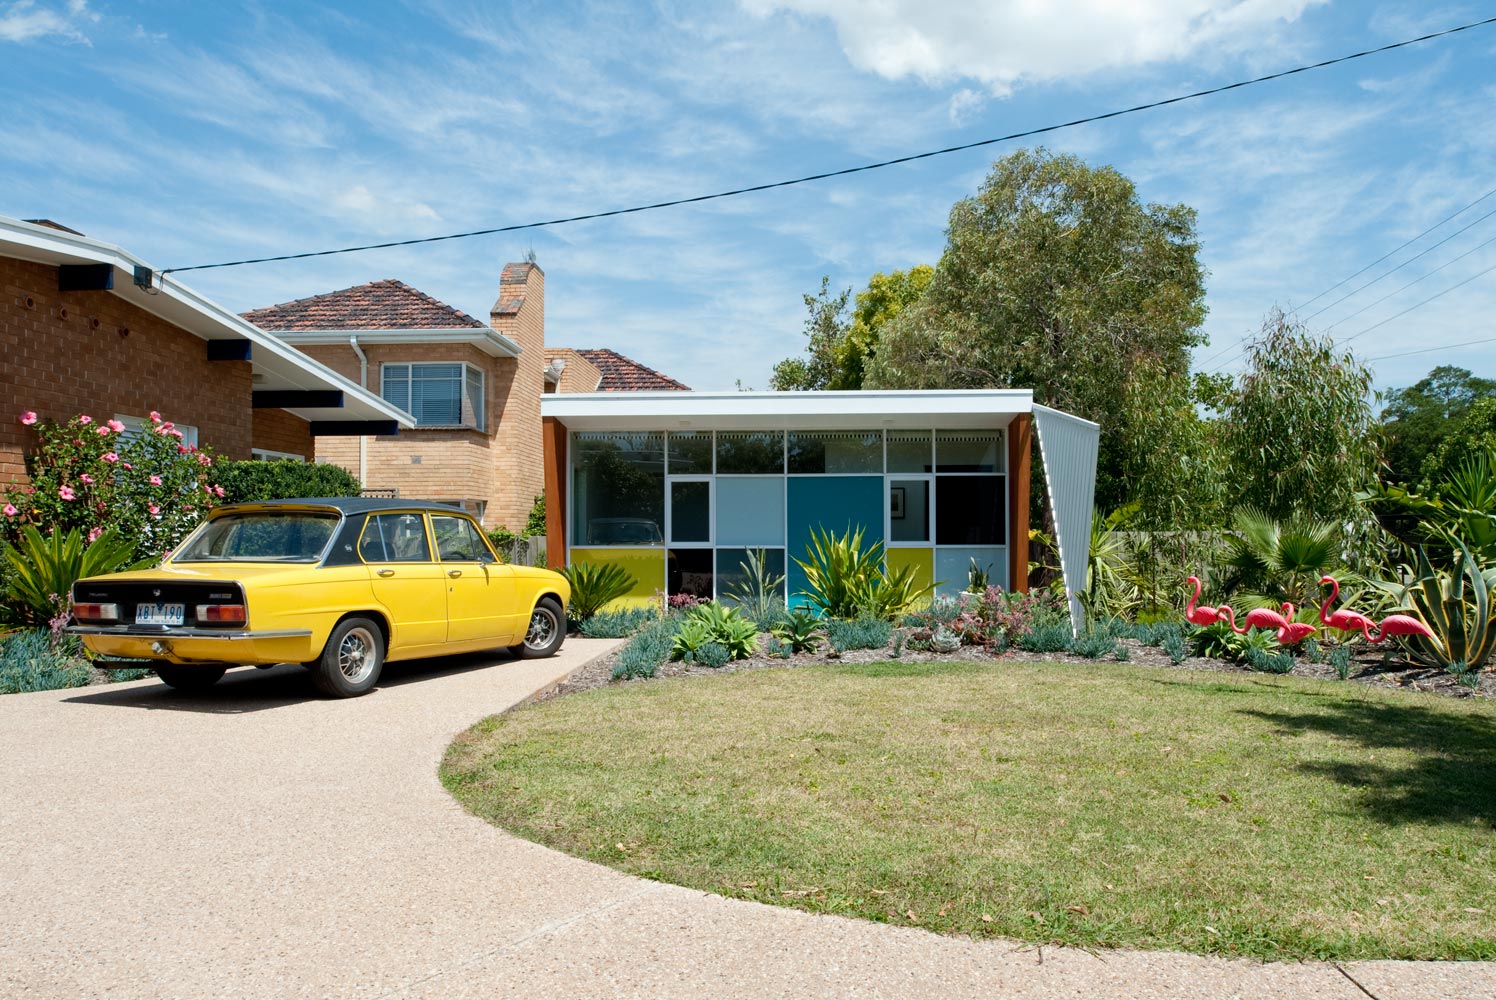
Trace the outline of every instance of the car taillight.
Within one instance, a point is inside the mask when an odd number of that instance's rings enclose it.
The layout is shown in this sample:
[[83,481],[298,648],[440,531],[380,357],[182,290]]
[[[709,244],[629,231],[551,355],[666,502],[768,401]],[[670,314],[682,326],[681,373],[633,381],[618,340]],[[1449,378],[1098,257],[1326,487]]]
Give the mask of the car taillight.
[[242,625],[246,623],[246,612],[244,604],[209,604],[196,606],[196,619],[199,624]]
[[119,611],[117,603],[78,603],[73,606],[73,612],[78,621],[102,622],[119,620]]

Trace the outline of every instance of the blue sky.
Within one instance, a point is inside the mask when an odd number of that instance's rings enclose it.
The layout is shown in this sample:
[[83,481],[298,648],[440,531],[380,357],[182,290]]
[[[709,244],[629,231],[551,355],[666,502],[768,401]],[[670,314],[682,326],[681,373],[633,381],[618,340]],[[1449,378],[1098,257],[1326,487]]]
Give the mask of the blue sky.
[[[952,0],[545,3],[413,2],[313,4],[0,0],[0,89],[9,122],[0,149],[0,215],[51,218],[170,267],[507,225],[721,190],[953,145],[1204,88],[1496,15],[1496,4],[1293,0],[1051,0],[1047,3]],[[1212,344],[1196,352],[1205,369],[1238,367],[1232,347],[1258,328],[1270,307],[1301,304],[1496,187],[1496,25],[1275,83],[1050,135],[1046,145],[1122,169],[1148,201],[1183,202],[1198,210]],[[863,287],[871,273],[938,260],[951,203],[974,192],[1004,145],[780,191],[526,233],[182,275],[185,282],[238,311],[392,276],[482,318],[495,298],[501,266],[532,251],[547,274],[547,340],[556,345],[615,348],[699,388],[765,387],[773,361],[801,350],[805,294],[829,274],[834,286]],[[1381,386],[1409,385],[1436,364],[1458,364],[1496,378],[1496,343],[1397,357],[1402,352],[1496,336],[1496,245],[1496,215],[1310,320],[1374,361]],[[1305,317],[1496,207],[1495,195],[1394,258],[1302,311]]]

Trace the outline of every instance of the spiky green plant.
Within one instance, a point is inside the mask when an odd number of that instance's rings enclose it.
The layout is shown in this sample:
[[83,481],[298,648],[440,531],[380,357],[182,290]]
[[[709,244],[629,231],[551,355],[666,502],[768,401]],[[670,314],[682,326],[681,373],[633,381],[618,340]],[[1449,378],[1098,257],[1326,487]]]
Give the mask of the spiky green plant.
[[1318,580],[1330,571],[1345,579],[1341,557],[1342,539],[1339,527],[1333,523],[1296,518],[1282,521],[1270,517],[1259,510],[1248,507],[1237,510],[1233,519],[1234,536],[1230,540],[1229,570],[1226,590],[1240,592],[1236,602],[1243,609],[1265,607],[1276,609],[1284,600],[1302,608],[1314,604],[1319,592]]
[[820,645],[819,632],[821,628],[821,621],[816,615],[802,608],[789,612],[781,623],[772,630],[774,637],[784,643],[791,653],[812,652]]
[[744,573],[744,578],[726,588],[726,596],[735,602],[744,615],[756,621],[768,618],[783,604],[784,575],[774,573],[768,568],[766,550],[761,548],[747,550],[747,559],[738,564]]
[[811,542],[806,551],[807,560],[794,560],[805,571],[809,588],[801,592],[823,617],[847,619],[868,615],[891,620],[904,613],[933,591],[937,584],[917,585],[914,567],[908,565],[885,570],[883,543],[875,541],[864,547],[865,527],[849,527],[840,537],[825,529],[812,529]]
[[1139,505],[1135,502],[1123,506],[1103,517],[1099,509],[1093,512],[1086,588],[1080,596],[1090,618],[1113,618],[1130,616],[1142,602],[1142,595],[1136,581],[1131,578],[1129,551],[1121,531],[1138,511]]
[[43,626],[68,611],[73,583],[80,579],[114,572],[126,566],[134,555],[135,545],[119,536],[113,529],[106,529],[88,544],[77,527],[65,532],[55,530],[45,537],[32,525],[22,527],[18,546],[3,545],[3,554],[9,570],[6,583],[7,596],[12,609],[28,625]]
[[580,622],[586,622],[611,602],[630,593],[638,583],[637,578],[617,564],[608,563],[598,564],[579,562],[567,567],[561,571],[571,585],[572,592],[569,607],[571,617]]
[[1457,543],[1450,571],[1434,567],[1424,549],[1418,549],[1416,577],[1410,585],[1380,584],[1381,589],[1397,591],[1406,610],[1417,616],[1434,634],[1430,637],[1415,635],[1405,637],[1407,649],[1416,662],[1437,668],[1450,669],[1455,663],[1463,663],[1468,670],[1482,670],[1496,648],[1496,609],[1492,606],[1491,593],[1496,587],[1496,567],[1482,567],[1463,543]]

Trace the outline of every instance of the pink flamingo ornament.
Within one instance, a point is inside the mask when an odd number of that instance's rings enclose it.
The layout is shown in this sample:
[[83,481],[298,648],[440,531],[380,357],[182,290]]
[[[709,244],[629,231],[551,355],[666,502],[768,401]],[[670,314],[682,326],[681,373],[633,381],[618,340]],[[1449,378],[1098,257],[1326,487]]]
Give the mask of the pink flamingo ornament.
[[1317,631],[1316,627],[1311,624],[1292,621],[1296,608],[1290,603],[1284,603],[1282,607],[1285,624],[1278,629],[1277,636],[1279,643],[1286,646],[1295,645],[1304,641]]
[[1219,610],[1219,619],[1226,621],[1231,629],[1238,634],[1244,634],[1253,627],[1268,629],[1278,632],[1288,627],[1289,622],[1283,615],[1270,609],[1260,608],[1249,611],[1243,620],[1246,627],[1237,627],[1233,609],[1224,605]]
[[1375,623],[1364,615],[1346,608],[1341,608],[1332,613],[1328,613],[1328,607],[1338,599],[1340,588],[1338,581],[1333,576],[1325,575],[1319,581],[1321,585],[1329,585],[1333,588],[1331,594],[1320,607],[1320,620],[1323,625],[1345,632],[1356,632],[1375,627]]
[[1370,621],[1361,628],[1367,640],[1375,644],[1383,643],[1389,636],[1402,635],[1419,635],[1430,638],[1434,635],[1427,625],[1415,618],[1405,615],[1393,614],[1376,624],[1377,635],[1372,636]]
[[1194,576],[1189,576],[1186,581],[1194,586],[1194,593],[1189,602],[1185,612],[1186,619],[1191,623],[1196,625],[1205,626],[1212,624],[1219,620],[1223,611],[1230,609],[1205,606],[1196,607],[1196,603],[1201,595],[1202,585],[1200,580]]

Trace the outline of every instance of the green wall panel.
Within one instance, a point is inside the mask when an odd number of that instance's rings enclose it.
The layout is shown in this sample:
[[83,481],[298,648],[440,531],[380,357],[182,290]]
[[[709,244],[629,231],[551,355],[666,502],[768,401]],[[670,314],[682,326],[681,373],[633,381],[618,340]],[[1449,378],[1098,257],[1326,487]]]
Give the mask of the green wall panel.
[[794,560],[804,559],[813,529],[824,529],[840,536],[850,526],[864,526],[863,545],[883,541],[885,497],[883,476],[818,476],[814,477],[792,477],[787,480],[788,583],[791,608],[806,603],[797,593],[806,588],[805,573]]
[[571,565],[584,562],[596,565],[607,564],[618,565],[636,578],[636,585],[626,596],[610,603],[607,609],[614,610],[624,607],[646,606],[652,603],[665,588],[666,553],[662,548],[653,547],[625,548],[595,548],[573,547],[570,552]]

